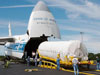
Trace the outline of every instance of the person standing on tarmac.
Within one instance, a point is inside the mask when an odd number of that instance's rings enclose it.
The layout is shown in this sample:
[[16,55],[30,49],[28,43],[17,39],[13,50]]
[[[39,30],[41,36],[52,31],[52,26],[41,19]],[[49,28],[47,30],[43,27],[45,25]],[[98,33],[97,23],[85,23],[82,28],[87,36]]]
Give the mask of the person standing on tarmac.
[[32,52],[32,57],[34,62],[35,55],[35,52]]
[[27,51],[24,52],[25,58],[26,60],[27,58]]
[[39,62],[40,67],[42,63],[42,59],[40,55]]
[[27,51],[25,51],[24,54],[23,59],[25,64],[27,61]]
[[91,65],[90,59],[88,59],[87,69],[90,69],[90,63]]
[[5,56],[4,61],[4,68],[8,68],[9,67],[10,59],[8,56]]
[[27,66],[30,66],[30,56],[28,56],[27,61]]
[[37,66],[37,64],[38,52],[36,52],[35,59],[35,66]]
[[98,56],[96,56],[96,61],[97,65],[96,63],[97,67],[97,70],[100,70],[100,60]]
[[74,75],[79,75],[78,63],[79,63],[78,59],[77,58],[73,58],[72,61],[74,71]]
[[4,64],[3,68],[6,68],[6,64],[7,60],[5,55],[4,60]]
[[60,70],[60,54],[57,55],[57,61],[56,59],[57,65],[57,70]]

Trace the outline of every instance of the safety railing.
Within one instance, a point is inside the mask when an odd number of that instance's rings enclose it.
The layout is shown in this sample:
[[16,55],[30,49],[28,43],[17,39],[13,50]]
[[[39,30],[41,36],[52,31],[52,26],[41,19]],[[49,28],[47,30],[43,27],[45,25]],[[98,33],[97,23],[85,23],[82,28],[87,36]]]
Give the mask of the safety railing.
[[57,67],[57,65],[51,62],[42,60],[42,64],[38,66],[45,68],[54,69],[58,68]]

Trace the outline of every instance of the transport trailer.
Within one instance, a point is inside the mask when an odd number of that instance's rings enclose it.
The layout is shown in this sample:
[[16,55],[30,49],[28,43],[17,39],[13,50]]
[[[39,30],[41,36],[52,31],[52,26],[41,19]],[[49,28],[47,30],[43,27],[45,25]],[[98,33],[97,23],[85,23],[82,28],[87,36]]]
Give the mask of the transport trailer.
[[[70,57],[70,60],[68,60],[68,57],[67,59],[65,55],[65,60],[63,61],[64,60],[60,60],[60,64],[64,66],[71,66],[72,64],[72,62],[73,56]],[[94,61],[92,60],[82,60],[78,58],[80,63],[79,65],[85,65],[89,64],[90,65],[94,65]],[[56,63],[56,59],[44,56],[39,54],[39,56],[40,56],[42,60],[47,60],[45,61]]]
[[61,60],[60,61],[60,64],[65,65],[72,65],[72,60],[74,57],[78,58],[78,59],[81,65],[82,64],[93,64],[93,61],[88,61],[88,54],[87,49],[84,44],[80,41],[76,40],[72,40],[70,41],[52,41],[54,42],[49,41],[43,42],[39,45],[38,50],[39,54],[42,59],[50,60],[51,61],[56,62],[57,56],[59,53],[60,57]]

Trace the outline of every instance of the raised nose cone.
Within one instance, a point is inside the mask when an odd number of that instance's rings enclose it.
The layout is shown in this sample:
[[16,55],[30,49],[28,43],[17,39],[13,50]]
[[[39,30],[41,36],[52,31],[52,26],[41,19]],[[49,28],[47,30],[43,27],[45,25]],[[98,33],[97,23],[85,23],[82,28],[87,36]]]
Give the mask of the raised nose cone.
[[47,6],[44,2],[41,1],[40,0],[34,8],[32,12],[29,20],[28,29],[28,33],[30,37],[31,38],[36,37],[40,37],[44,35],[47,37],[51,37],[52,36],[58,38],[60,38],[60,35],[58,27],[56,24],[56,22],[52,14],[49,10]]
[[47,6],[44,2],[40,1],[39,1],[33,10],[34,11],[48,11],[49,13],[49,10]]

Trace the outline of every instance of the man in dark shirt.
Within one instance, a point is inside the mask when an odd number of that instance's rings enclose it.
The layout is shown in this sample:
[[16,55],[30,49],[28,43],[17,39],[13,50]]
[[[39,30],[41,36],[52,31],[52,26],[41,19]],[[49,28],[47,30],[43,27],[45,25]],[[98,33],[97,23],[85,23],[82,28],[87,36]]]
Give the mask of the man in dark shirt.
[[30,56],[28,56],[27,61],[27,66],[30,66]]
[[97,66],[97,70],[100,70],[100,60],[98,56],[96,56]]

